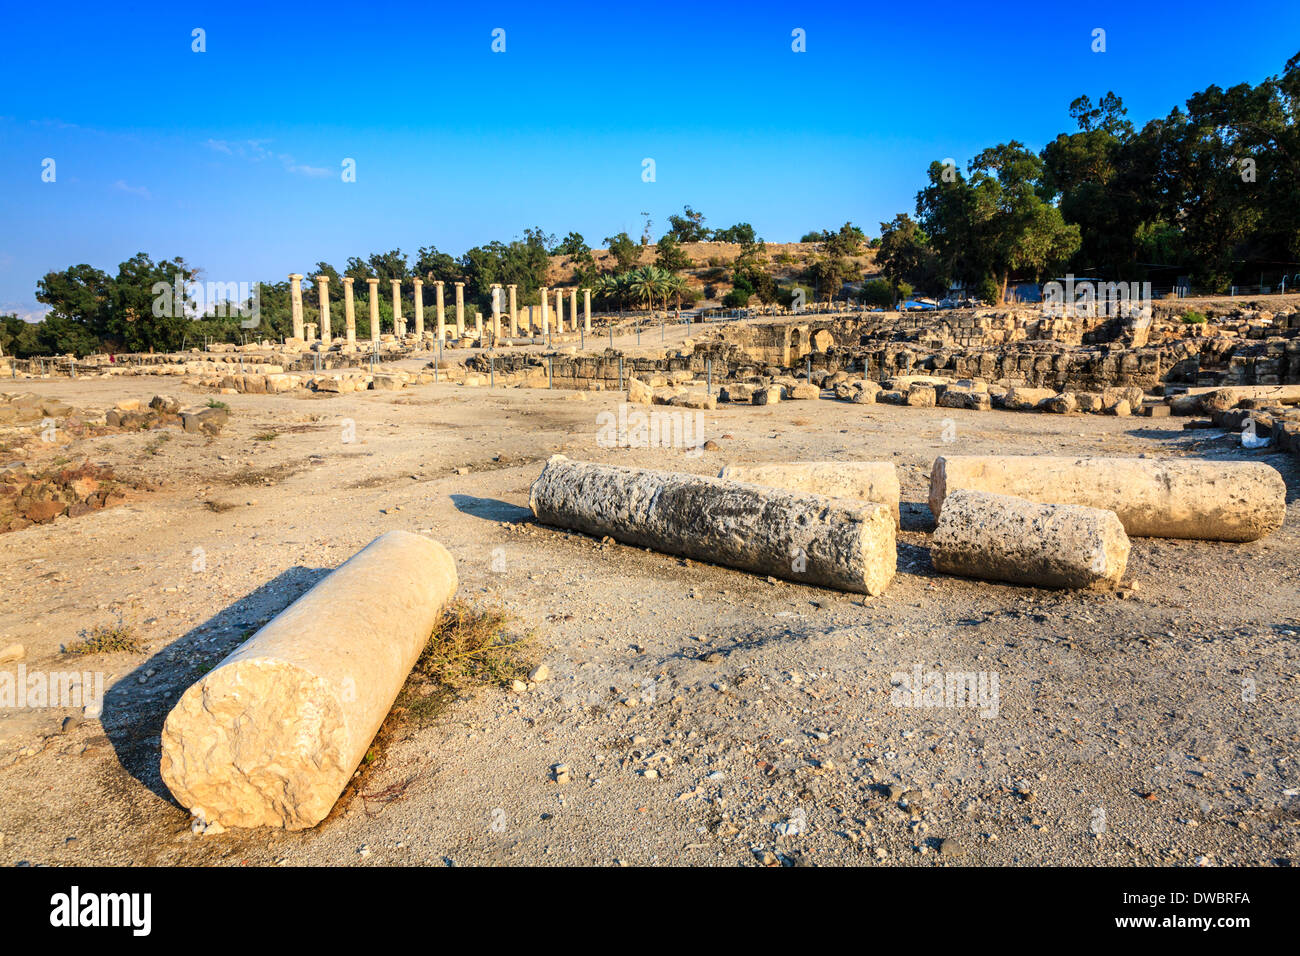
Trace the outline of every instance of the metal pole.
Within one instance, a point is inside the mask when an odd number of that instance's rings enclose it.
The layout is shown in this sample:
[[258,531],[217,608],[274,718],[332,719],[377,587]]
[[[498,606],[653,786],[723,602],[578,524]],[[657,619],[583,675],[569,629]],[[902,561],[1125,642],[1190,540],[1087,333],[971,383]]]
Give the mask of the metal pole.
[[809,383],[811,383],[811,355],[809,354],[806,358],[806,378]]
[[623,356],[620,354],[619,359],[618,386],[619,390],[623,390]]
[[610,348],[613,348],[613,323],[612,318],[609,327],[609,332]]
[[707,380],[707,386],[706,393],[711,395],[712,389],[712,365],[711,358],[706,359]]

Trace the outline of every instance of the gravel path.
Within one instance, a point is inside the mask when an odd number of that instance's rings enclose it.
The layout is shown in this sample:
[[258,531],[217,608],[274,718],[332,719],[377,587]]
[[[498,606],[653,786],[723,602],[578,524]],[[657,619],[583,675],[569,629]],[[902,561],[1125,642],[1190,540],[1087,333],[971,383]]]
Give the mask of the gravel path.
[[[118,433],[32,454],[86,458],[165,485],[116,508],[0,536],[0,646],[23,643],[27,670],[103,670],[109,689],[102,723],[55,708],[0,711],[0,861],[37,864],[906,864],[1282,865],[1294,858],[1297,812],[1299,518],[1294,458],[1242,450],[1220,432],[1181,431],[1179,421],[795,402],[702,412],[712,451],[600,448],[597,415],[617,408],[619,395],[439,386],[337,396],[226,396],[232,419],[220,437]],[[179,693],[249,633],[379,533],[394,528],[432,533],[456,555],[464,599],[504,607],[540,636],[551,676],[522,694],[483,688],[457,701],[430,726],[404,729],[356,796],[310,833],[256,831],[197,837],[158,779],[158,728]],[[1134,539],[1126,589],[1117,594],[1057,593],[937,576],[929,564],[929,463],[945,452],[1255,457],[1280,468],[1293,498],[1281,533],[1249,545]],[[527,488],[550,453],[597,461],[713,473],[727,462],[846,458],[896,461],[904,498],[898,577],[874,600],[757,577],[530,524]],[[191,404],[208,398],[164,378],[8,384],[89,409],[169,391]],[[905,707],[894,683],[915,671],[997,680],[996,706]],[[120,616],[143,638],[143,653],[71,658],[58,653],[82,631]]]

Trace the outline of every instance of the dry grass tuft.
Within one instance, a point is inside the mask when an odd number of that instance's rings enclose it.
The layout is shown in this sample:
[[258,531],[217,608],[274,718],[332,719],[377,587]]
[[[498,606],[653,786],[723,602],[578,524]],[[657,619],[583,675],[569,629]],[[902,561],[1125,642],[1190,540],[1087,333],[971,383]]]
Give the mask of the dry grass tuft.
[[81,640],[64,648],[64,652],[69,655],[80,656],[104,653],[142,653],[143,649],[132,625],[125,623],[120,615],[114,624],[100,625],[88,630],[83,629],[78,633]]
[[474,686],[508,686],[514,680],[524,680],[535,664],[533,656],[538,650],[533,631],[522,631],[511,615],[499,608],[477,608],[464,601],[454,601],[446,607],[401,692],[332,813],[331,818],[359,796],[368,814],[372,803],[384,804],[401,798],[411,780],[403,781],[379,792],[367,791],[372,774],[384,763],[390,745],[406,730],[422,728],[442,713],[460,693]]

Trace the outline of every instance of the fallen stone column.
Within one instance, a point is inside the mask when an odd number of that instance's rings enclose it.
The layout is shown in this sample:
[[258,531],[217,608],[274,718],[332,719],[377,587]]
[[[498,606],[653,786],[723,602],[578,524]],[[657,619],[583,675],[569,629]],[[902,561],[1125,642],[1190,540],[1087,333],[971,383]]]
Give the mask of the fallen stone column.
[[240,827],[277,826],[295,830],[314,826],[328,814],[369,747],[427,641],[443,607],[458,587],[454,560],[441,544],[410,532],[390,531],[379,537],[315,585],[184,693],[165,721],[161,739],[161,777],[179,802],[205,821]]
[[933,536],[931,554],[934,567],[944,573],[1050,588],[1105,590],[1117,586],[1124,572],[1130,548],[1128,537],[1115,512],[1069,504],[1046,504],[1006,495],[960,489],[949,494]]
[[1038,456],[947,456],[937,458],[932,468],[929,502],[937,520],[948,496],[959,488],[1012,495],[1040,502],[1072,504],[1115,511],[1128,535],[1140,536],[1249,542],[1280,529],[1285,515],[1285,484],[1279,472],[1264,463],[1122,458],[1077,458]]
[[895,467],[891,462],[795,462],[729,465],[720,470],[719,478],[769,486],[832,497],[857,499],[884,505],[889,508],[897,526],[900,514],[900,487]]
[[897,563],[894,522],[887,507],[696,475],[576,462],[559,455],[551,457],[530,490],[530,506],[538,521],[596,536],[609,536],[628,544],[804,583],[875,595],[882,593],[894,575]]

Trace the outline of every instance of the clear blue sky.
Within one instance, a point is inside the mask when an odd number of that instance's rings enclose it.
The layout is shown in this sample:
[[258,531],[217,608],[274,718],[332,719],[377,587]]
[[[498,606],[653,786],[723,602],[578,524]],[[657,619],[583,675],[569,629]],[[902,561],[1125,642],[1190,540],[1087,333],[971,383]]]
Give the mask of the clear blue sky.
[[[1119,93],[1139,126],[1207,86],[1260,81],[1300,49],[1300,2],[1290,1],[1156,3],[777,4],[759,3],[456,4],[317,3],[294,12],[267,4],[10,4],[0,21],[4,74],[0,119],[0,311],[35,311],[34,284],[45,272],[85,261],[108,271],[139,250],[158,258],[181,255],[216,281],[275,280],[324,260],[341,267],[349,255],[432,244],[453,255],[494,238],[509,240],[535,224],[560,236],[575,229],[594,245],[620,229],[639,237],[645,210],[660,235],[668,217],[689,202],[715,227],[747,219],[771,242],[852,220],[875,235],[879,222],[912,208],[930,160],[952,157],[963,164],[982,147],[1015,138],[1036,148],[1070,126],[1067,104],[1079,94]],[[506,30],[506,53],[491,53],[492,29]],[[1092,30],[1106,29],[1106,53],[1091,52]],[[340,180],[343,159],[356,159],[356,183]],[[806,30],[806,54],[790,50],[794,28]],[[195,27],[206,30],[206,53],[190,51]],[[56,161],[56,182],[41,182],[42,160]],[[641,181],[645,157],[656,161],[657,182]]]

